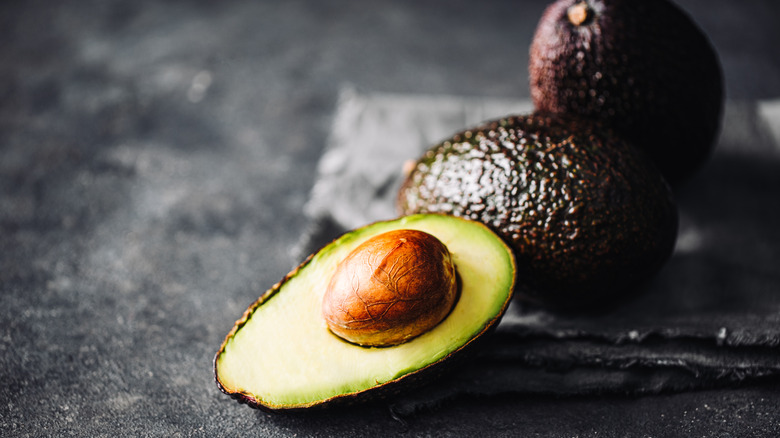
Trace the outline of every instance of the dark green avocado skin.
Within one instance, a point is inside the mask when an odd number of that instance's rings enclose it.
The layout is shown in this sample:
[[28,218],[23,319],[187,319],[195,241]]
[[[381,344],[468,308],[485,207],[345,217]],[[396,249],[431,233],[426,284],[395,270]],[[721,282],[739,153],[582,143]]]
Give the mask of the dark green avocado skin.
[[536,108],[541,111],[592,117],[610,124],[628,140],[647,151],[670,183],[675,186],[690,178],[710,156],[718,136],[723,109],[724,91],[721,65],[716,52],[706,35],[684,11],[668,0],[587,0],[592,15],[584,22],[576,26],[567,17],[567,9],[583,0],[559,0],[549,6],[538,24],[530,51],[529,74],[531,95]]
[[592,310],[606,307],[631,294],[639,284],[658,271],[671,254],[677,237],[678,212],[669,185],[644,153],[593,122],[535,113],[531,115],[507,117],[458,134],[428,150],[406,177],[399,191],[398,207],[401,214],[442,213],[478,220],[492,228],[510,244],[517,258],[519,296],[551,307],[574,310]]

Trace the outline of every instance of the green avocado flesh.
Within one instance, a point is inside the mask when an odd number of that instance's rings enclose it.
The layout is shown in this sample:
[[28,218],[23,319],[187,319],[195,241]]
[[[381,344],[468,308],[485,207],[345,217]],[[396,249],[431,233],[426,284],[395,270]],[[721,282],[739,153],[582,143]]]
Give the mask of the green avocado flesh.
[[[485,332],[499,320],[510,300],[515,280],[515,262],[511,251],[499,237],[480,223],[443,215],[429,214],[408,216],[392,221],[380,222],[349,232],[320,250],[268,291],[248,309],[226,338],[215,358],[215,376],[221,390],[254,407],[274,410],[312,407],[343,398],[361,398],[381,387],[396,386],[412,375],[448,359]],[[367,348],[348,343],[330,332],[321,314],[322,299],[330,279],[340,261],[361,243],[378,234],[397,229],[414,229],[430,233],[447,246],[455,264],[461,286],[459,298],[449,315],[431,330],[403,344],[382,348]]]

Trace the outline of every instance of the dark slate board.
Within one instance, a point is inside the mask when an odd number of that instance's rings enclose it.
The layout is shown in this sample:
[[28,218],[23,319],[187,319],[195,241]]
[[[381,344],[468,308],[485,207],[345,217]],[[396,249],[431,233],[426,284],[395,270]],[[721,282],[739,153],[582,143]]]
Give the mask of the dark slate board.
[[[676,192],[682,218],[678,243],[671,260],[634,300],[596,315],[563,315],[515,302],[489,341],[467,365],[418,392],[396,401],[395,409],[404,414],[454,397],[517,393],[576,395],[604,393],[643,394],[706,388],[780,374],[780,227],[780,102],[727,102],[720,140],[712,159],[694,178]],[[342,93],[329,146],[320,162],[318,176],[306,210],[312,224],[294,254],[301,259],[344,231],[376,221],[395,217],[394,201],[404,163],[421,155],[424,150],[453,133],[494,117],[531,111],[531,102],[452,97],[363,94],[351,88]]]

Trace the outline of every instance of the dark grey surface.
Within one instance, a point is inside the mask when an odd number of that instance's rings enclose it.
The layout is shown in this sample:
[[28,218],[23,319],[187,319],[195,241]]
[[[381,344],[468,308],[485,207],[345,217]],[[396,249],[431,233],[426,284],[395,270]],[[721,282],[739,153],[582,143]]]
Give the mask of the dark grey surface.
[[[376,92],[527,98],[527,46],[545,2],[283,1],[265,2],[19,1],[0,5],[0,367],[0,428],[3,436],[284,436],[407,435],[569,436],[777,436],[780,425],[780,384],[765,380],[741,386],[640,397],[619,395],[556,397],[514,394],[485,398],[462,397],[400,419],[385,405],[333,412],[271,416],[238,405],[215,389],[210,362],[225,334],[247,306],[298,262],[291,252],[309,225],[303,212],[343,84]],[[780,98],[780,35],[775,22],[780,6],[774,1],[681,1],[710,35],[723,60],[729,98],[747,100]],[[728,179],[739,173],[716,167]],[[730,219],[743,214],[723,206]],[[708,191],[704,200],[717,199],[719,194]],[[780,242],[765,242],[773,252]]]

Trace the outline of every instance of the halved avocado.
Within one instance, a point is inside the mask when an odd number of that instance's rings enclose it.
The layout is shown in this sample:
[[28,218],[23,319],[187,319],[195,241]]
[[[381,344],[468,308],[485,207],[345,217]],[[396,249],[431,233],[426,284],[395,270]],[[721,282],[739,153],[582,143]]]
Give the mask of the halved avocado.
[[[345,400],[358,401],[396,391],[455,357],[496,324],[508,306],[515,283],[515,259],[504,241],[481,223],[439,214],[420,214],[372,224],[347,233],[314,254],[260,297],[235,324],[215,356],[214,365],[216,382],[222,391],[253,407],[269,410],[301,409]],[[447,247],[457,270],[460,292],[456,303],[446,318],[427,332],[399,345],[379,348],[358,346],[345,341],[331,332],[321,314],[323,296],[336,267],[358,246],[370,238],[392,230],[419,230],[433,235]]]

